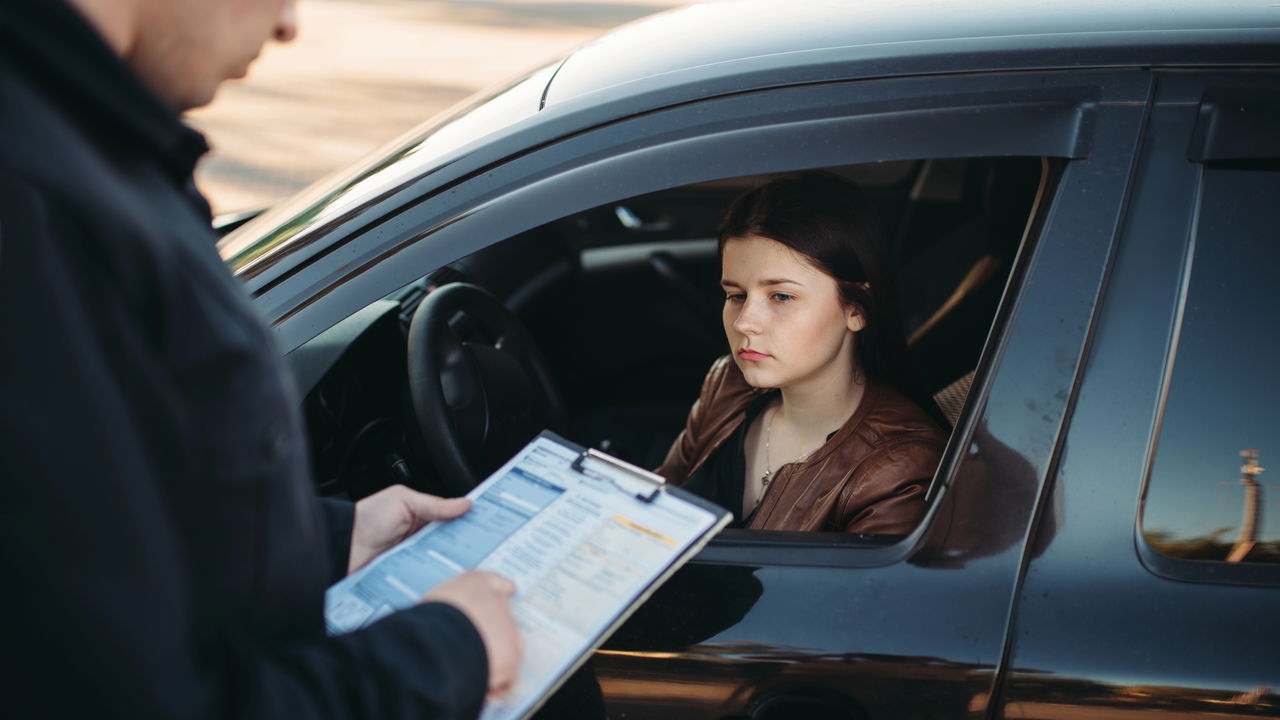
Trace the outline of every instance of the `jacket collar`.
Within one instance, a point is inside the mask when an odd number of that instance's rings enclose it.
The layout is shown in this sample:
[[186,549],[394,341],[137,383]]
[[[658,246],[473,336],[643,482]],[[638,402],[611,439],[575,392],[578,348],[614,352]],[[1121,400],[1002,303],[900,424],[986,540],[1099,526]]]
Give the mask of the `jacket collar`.
[[[755,417],[768,397],[775,395],[778,390],[752,387],[748,385],[740,369],[729,359],[719,370],[722,384],[716,394],[716,403],[702,411],[718,419],[711,423],[714,429],[692,460],[686,475],[692,476],[724,443],[748,417]],[[791,470],[799,471],[822,464],[833,453],[845,445],[865,418],[882,400],[886,390],[879,383],[868,379],[863,396],[853,414],[837,429],[828,435],[823,445],[802,460],[789,464]]]

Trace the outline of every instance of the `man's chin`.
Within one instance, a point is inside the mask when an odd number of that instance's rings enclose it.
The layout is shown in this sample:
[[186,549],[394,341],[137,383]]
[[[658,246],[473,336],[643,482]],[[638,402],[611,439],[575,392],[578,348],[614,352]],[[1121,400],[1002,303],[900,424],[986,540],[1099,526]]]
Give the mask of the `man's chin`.
[[185,96],[179,99],[178,109],[183,112],[203,107],[212,103],[222,83],[207,83],[197,87],[189,88]]
[[219,90],[228,82],[236,82],[246,78],[251,60],[247,60],[226,70],[218,77],[205,78],[202,82],[194,83],[186,89],[186,95],[179,106],[179,111],[185,111],[207,106],[213,102]]

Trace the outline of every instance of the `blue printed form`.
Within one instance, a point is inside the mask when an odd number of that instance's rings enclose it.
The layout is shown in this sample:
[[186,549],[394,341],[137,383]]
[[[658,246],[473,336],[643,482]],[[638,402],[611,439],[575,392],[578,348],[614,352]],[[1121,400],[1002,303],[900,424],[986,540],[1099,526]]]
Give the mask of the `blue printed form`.
[[452,521],[429,526],[369,566],[331,588],[326,597],[326,614],[329,633],[340,634],[361,627],[393,611],[417,604],[430,589],[462,571],[475,568],[500,544],[564,493],[564,488],[519,467],[506,468],[482,486],[483,491],[473,497],[473,506],[466,514]]
[[623,467],[615,461],[573,467],[580,452],[544,433],[468,495],[473,507],[460,518],[427,526],[329,589],[326,595],[326,622],[332,635],[356,631],[397,610],[414,606],[430,589],[469,568],[495,572],[511,579],[517,588],[510,608],[527,647],[516,687],[501,698],[488,701],[482,713],[483,720],[514,720],[527,716],[644,596],[730,520],[729,512],[674,490],[657,492],[661,479],[637,468]]

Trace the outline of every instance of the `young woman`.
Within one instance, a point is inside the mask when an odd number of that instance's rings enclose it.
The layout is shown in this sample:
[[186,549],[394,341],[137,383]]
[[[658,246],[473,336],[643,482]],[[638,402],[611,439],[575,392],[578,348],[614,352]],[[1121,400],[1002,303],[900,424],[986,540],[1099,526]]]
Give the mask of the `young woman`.
[[671,481],[734,510],[737,525],[755,529],[893,534],[909,534],[925,511],[924,495],[946,442],[930,399],[916,392],[902,331],[894,311],[893,287],[880,259],[885,240],[868,201],[857,186],[832,174],[811,172],[776,179],[739,197],[729,208],[720,228],[724,326],[731,353],[713,363],[683,430],[658,472]]

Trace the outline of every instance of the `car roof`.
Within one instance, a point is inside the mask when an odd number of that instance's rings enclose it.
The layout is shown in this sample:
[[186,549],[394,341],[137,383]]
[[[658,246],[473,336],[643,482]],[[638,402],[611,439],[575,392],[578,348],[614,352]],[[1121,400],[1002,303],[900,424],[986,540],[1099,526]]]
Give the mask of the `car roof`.
[[[724,0],[680,8],[627,25],[585,46],[565,59],[544,93],[543,106],[618,87],[634,94],[638,88],[680,85],[702,86],[701,91],[723,91],[721,80],[750,75],[753,66],[778,72],[790,65],[804,68],[809,82],[826,57],[843,77],[1028,68],[1134,65],[1274,64],[1280,47],[1280,4],[1263,0],[988,0],[965,2],[947,0]],[[777,82],[787,82],[783,71]]]
[[473,99],[423,125],[347,171],[330,176],[228,235],[218,244],[223,256],[256,293],[333,240],[316,241],[337,227],[359,228],[371,217],[423,192],[415,183],[438,186],[508,154],[611,120],[711,97],[793,85],[908,75],[1092,67],[1280,66],[1280,0],[983,0],[965,3],[945,0],[723,0],[679,8],[621,27],[506,88]]

